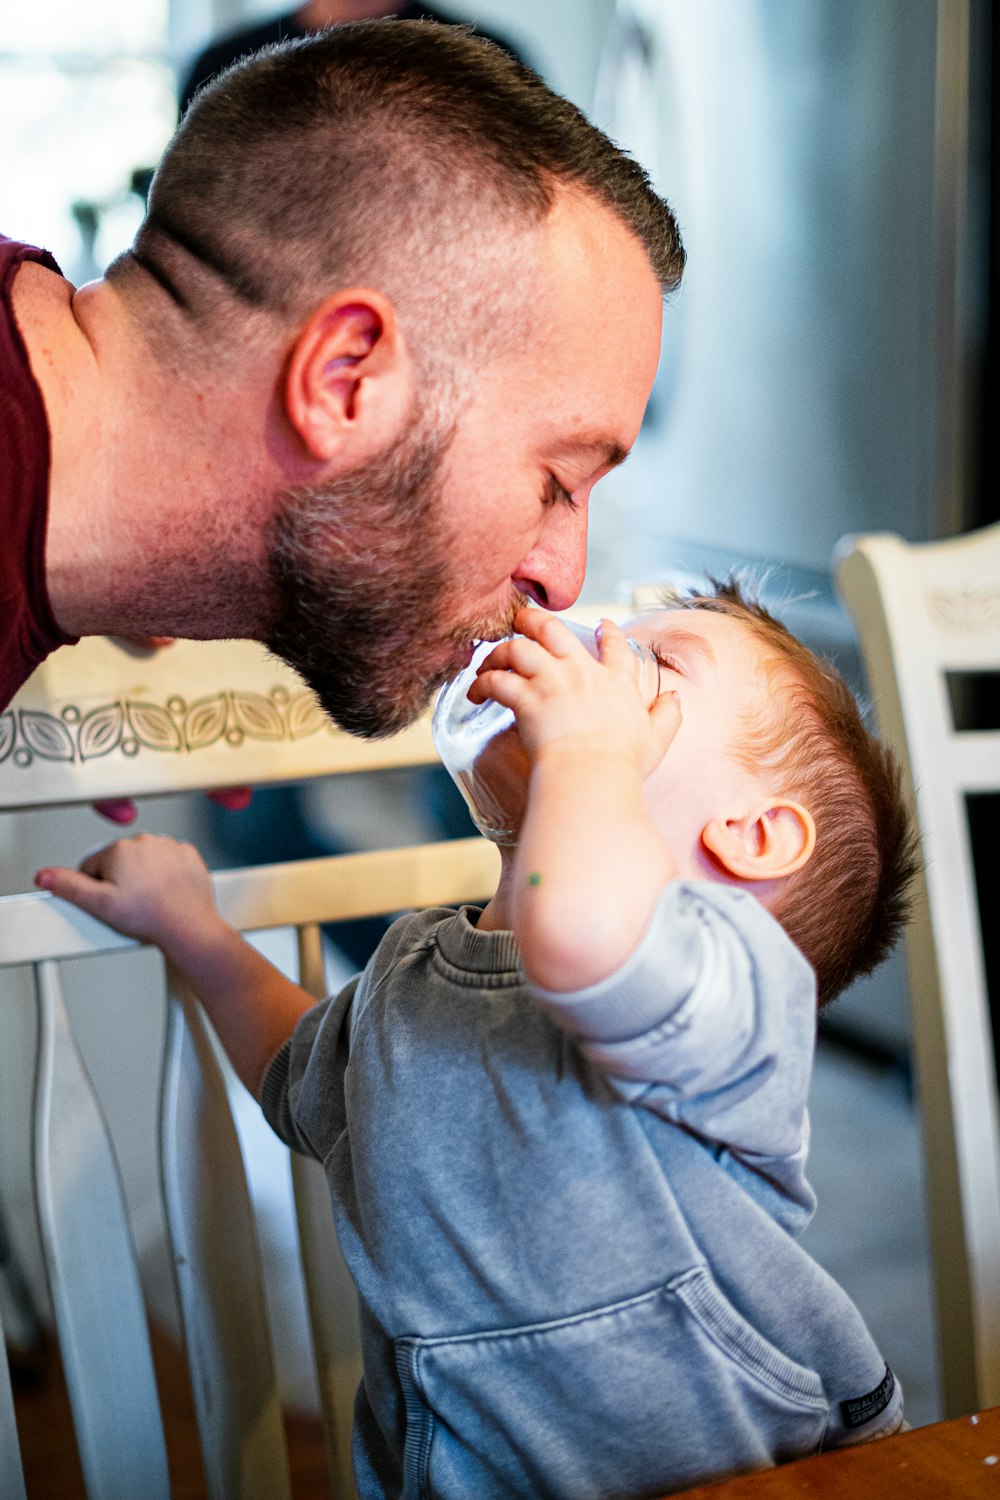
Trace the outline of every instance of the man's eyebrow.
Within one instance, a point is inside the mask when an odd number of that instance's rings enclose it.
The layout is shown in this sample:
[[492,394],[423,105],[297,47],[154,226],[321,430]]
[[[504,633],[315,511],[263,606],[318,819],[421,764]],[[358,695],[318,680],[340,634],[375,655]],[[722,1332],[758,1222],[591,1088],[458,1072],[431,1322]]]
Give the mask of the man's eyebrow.
[[664,628],[663,633],[657,632],[653,639],[653,645],[661,645],[664,649],[674,646],[679,646],[700,656],[709,664],[713,666],[717,665],[717,659],[711,644],[703,635],[680,626],[672,625]]
[[574,435],[562,445],[567,453],[592,453],[601,457],[608,468],[619,467],[629,455],[630,450],[616,440],[604,434],[584,432]]
[[618,467],[628,458],[630,450],[615,441],[609,441],[600,445],[605,456],[605,461],[610,468]]

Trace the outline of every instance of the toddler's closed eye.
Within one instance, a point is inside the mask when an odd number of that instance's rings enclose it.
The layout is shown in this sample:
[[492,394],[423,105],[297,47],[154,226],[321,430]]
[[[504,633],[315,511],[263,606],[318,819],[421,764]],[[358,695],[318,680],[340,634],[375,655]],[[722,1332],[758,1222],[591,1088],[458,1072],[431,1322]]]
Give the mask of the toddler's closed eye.
[[683,675],[683,667],[680,661],[670,653],[659,648],[654,644],[650,644],[650,650],[660,666]]

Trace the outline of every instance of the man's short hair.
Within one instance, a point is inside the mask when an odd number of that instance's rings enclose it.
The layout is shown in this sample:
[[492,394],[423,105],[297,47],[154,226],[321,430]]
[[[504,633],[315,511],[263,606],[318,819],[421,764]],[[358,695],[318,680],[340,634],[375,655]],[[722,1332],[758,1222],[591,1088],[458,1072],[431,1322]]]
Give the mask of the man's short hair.
[[[426,277],[447,287],[451,275],[475,287],[476,261],[504,231],[542,224],[561,186],[590,196],[613,211],[641,243],[664,292],[677,287],[685,256],[674,216],[639,164],[617,147],[572,104],[551,91],[533,71],[462,27],[393,20],[346,25],[264,50],[229,69],[197,93],[153,178],[147,216],[132,248],[108,274],[125,276],[138,261],[195,320],[224,304],[289,317],[300,315],[338,286],[367,285],[384,269],[390,297]],[[487,324],[492,278],[480,274],[480,313]]]
[[816,970],[820,1007],[828,1003],[856,978],[873,970],[889,953],[909,916],[909,888],[918,868],[917,843],[897,756],[868,729],[854,695],[834,664],[810,651],[733,576],[724,582],[712,578],[709,591],[666,592],[665,607],[700,609],[724,614],[745,624],[765,650],[764,669],[773,691],[745,729],[738,756],[749,769],[773,768],[782,780],[782,791],[802,802],[816,821],[816,846],[804,867],[787,878],[770,909]]

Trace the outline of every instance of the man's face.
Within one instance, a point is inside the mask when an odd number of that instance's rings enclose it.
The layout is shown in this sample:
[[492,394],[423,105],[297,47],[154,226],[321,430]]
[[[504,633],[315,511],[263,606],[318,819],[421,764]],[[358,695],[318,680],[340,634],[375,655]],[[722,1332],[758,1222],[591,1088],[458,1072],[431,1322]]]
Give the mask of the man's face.
[[395,732],[420,712],[437,686],[467,662],[474,641],[508,635],[513,615],[527,597],[558,611],[577,599],[585,571],[587,510],[591,487],[628,451],[638,431],[659,355],[661,294],[642,247],[611,213],[589,201],[562,194],[540,234],[541,253],[526,278],[526,304],[503,353],[473,375],[456,420],[430,417],[421,401],[406,430],[376,459],[316,490],[296,492],[279,508],[270,537],[270,562],[280,610],[267,645],[303,674],[335,721],[351,732],[372,736]]
[[659,359],[663,299],[642,247],[613,215],[590,200],[562,193],[548,218],[539,262],[526,271],[521,326],[511,334],[507,350],[490,363],[465,406],[443,465],[442,518],[450,543],[451,607],[458,619],[485,608],[509,614],[517,592],[556,612],[570,607],[578,597],[585,573],[588,502],[594,484],[626,456],[638,432]]
[[746,748],[747,726],[767,713],[772,686],[765,670],[762,647],[750,628],[738,619],[700,609],[669,609],[638,617],[624,627],[627,634],[651,649],[660,661],[660,690],[677,692],[682,714],[680,727],[664,758],[644,783],[644,798],[654,822],[677,861],[680,877],[711,878],[715,871],[702,845],[702,832],[712,820],[738,817],[766,795],[767,773],[742,763],[739,752]]

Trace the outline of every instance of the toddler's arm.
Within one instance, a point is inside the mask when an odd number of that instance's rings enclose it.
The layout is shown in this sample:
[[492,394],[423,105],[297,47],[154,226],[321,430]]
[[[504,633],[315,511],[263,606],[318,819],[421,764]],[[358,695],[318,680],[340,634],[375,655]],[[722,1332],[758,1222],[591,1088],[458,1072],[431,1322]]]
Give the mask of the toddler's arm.
[[511,708],[532,765],[527,808],[515,858],[511,918],[527,976],[544,990],[567,991],[588,987],[614,972],[637,946],[664,885],[676,873],[673,858],[645,809],[641,783],[662,758],[681,723],[676,694],[662,694],[648,710],[639,696],[637,663],[620,630],[603,621],[600,662],[554,617],[528,608],[514,622],[521,635],[499,645],[486,661],[469,698],[491,697]]
[[290,1034],[300,1016],[316,1002],[308,993],[284,977],[223,920],[215,907],[209,873],[193,845],[144,834],[112,843],[83,861],[78,871],[57,867],[39,870],[35,883],[53,894],[71,902],[126,935],[156,944],[200,998],[239,1077],[255,1098],[266,1064]]

